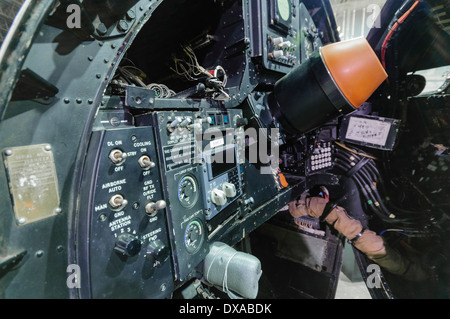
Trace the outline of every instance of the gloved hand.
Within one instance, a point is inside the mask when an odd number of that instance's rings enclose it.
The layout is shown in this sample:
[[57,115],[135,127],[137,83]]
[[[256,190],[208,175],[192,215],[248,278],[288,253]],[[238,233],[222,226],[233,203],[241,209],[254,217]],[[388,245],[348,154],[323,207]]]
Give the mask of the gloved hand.
[[[413,264],[397,251],[387,246],[382,237],[370,230],[364,229],[360,221],[354,219],[349,216],[344,208],[336,205],[324,219],[327,223],[333,226],[337,231],[345,236],[357,249],[366,254],[368,258],[372,260],[392,273],[404,276],[408,279],[416,281],[425,280],[428,276],[419,265]],[[329,200],[321,197],[307,197],[290,202],[289,207],[290,214],[294,217],[309,216],[317,218],[321,217]]]

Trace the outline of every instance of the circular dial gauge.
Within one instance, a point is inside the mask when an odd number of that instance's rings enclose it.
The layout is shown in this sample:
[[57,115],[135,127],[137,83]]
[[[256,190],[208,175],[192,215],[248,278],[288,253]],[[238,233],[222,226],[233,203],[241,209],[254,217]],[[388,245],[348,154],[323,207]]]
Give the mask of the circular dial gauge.
[[290,17],[290,9],[291,7],[290,0],[277,0],[277,8],[281,19],[285,21],[288,21]]
[[183,207],[190,208],[195,205],[198,199],[198,186],[196,181],[193,177],[189,176],[184,176],[180,181],[178,185],[178,197],[179,201]]
[[196,220],[194,220],[189,223],[186,229],[184,238],[185,246],[187,251],[192,254],[197,252],[200,248],[202,244],[203,240],[203,228],[200,222]]

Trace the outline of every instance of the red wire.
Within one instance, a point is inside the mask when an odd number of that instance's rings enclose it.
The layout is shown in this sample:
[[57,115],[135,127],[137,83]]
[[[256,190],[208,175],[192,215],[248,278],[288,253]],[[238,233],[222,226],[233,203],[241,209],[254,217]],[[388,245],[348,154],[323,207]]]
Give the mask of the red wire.
[[406,12],[398,19],[390,30],[388,34],[383,42],[381,49],[381,58],[383,67],[386,69],[386,55],[387,45],[389,41],[394,33],[398,28],[406,19],[410,14],[417,6],[421,0],[417,0],[411,7],[407,12]]

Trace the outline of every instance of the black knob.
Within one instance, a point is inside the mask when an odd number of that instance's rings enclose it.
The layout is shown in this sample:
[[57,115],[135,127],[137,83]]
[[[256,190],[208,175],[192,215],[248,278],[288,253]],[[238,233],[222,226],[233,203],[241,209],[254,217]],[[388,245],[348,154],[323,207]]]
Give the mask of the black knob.
[[150,242],[146,250],[147,255],[147,259],[155,266],[158,264],[163,263],[169,256],[169,251],[168,247],[164,245],[164,244],[161,240],[157,239],[151,242]]
[[248,119],[244,118],[238,118],[236,121],[236,126],[239,127],[245,126],[248,125]]
[[141,248],[141,242],[136,236],[126,233],[125,234],[121,234],[117,239],[114,249],[114,250],[120,254],[132,257],[136,255],[140,252]]

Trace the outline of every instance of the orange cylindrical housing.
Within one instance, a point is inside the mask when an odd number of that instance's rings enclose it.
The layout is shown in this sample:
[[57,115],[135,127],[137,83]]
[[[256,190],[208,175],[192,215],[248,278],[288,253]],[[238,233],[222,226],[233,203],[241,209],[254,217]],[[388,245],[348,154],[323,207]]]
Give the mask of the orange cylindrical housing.
[[321,56],[329,72],[340,91],[351,105],[357,108],[363,104],[386,79],[388,76],[375,53],[364,37],[357,38],[327,45],[321,48]]

